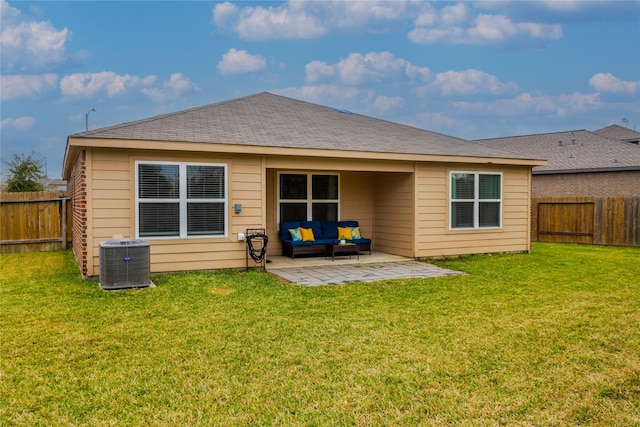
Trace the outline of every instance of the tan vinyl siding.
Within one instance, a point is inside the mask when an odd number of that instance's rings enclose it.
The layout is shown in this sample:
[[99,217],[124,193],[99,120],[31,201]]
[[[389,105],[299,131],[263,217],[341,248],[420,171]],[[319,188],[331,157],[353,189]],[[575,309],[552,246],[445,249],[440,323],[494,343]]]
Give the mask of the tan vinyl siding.
[[131,208],[131,200],[134,196],[132,183],[130,177],[130,164],[128,156],[123,155],[121,151],[92,149],[91,162],[92,172],[91,176],[92,198],[92,221],[90,233],[92,243],[89,275],[99,275],[99,243],[104,241],[111,240],[114,236],[133,237],[132,222],[133,212]]
[[[229,236],[233,241],[237,242],[237,234],[241,232],[244,233],[247,228],[263,228],[263,209],[262,205],[263,193],[262,161],[260,156],[238,156],[233,159],[233,168],[230,168],[229,175],[229,210],[230,214],[229,221],[230,226],[229,230],[230,234]],[[242,210],[240,214],[235,214],[235,204],[242,204]]]
[[340,220],[357,220],[360,226],[362,236],[366,238],[373,238],[374,228],[374,208],[375,204],[374,195],[374,190],[375,174],[371,173],[351,172],[344,172],[340,174]]
[[375,240],[374,244],[377,251],[409,257],[413,257],[414,233],[414,186],[413,174],[407,173],[377,173],[375,180]]
[[[453,164],[424,164],[417,167],[417,244],[416,257],[426,257],[478,253],[525,251],[530,249],[529,244],[528,226],[529,222],[530,190],[529,169],[525,167],[500,167]],[[451,170],[478,172],[503,172],[502,228],[481,230],[449,230],[449,174]]]
[[267,257],[271,256],[282,255],[282,245],[279,236],[277,220],[277,202],[278,198],[277,189],[277,172],[272,169],[267,169],[266,174],[266,193],[268,196],[266,202],[266,232],[269,237]]
[[[151,246],[151,272],[245,267],[245,243],[237,241],[237,232],[243,232],[248,228],[261,227],[263,214],[262,204],[263,194],[262,162],[259,156],[241,155],[219,157],[213,155],[197,156],[174,153],[167,155],[121,150],[107,150],[93,149],[90,157],[92,172],[90,179],[92,209],[91,220],[88,232],[89,254],[87,276],[99,276],[99,243],[121,236],[125,238],[135,238],[135,162],[139,160],[222,163],[228,165],[228,236],[217,238],[162,239],[147,239]],[[242,212],[236,215],[234,207],[236,203],[242,204]]]
[[[405,163],[381,161],[363,161],[349,162],[315,158],[302,161],[308,170],[340,174],[340,220],[359,220],[363,236],[373,238],[373,250],[410,257],[423,257],[475,253],[529,250],[530,172],[528,166],[480,165],[445,163]],[[151,239],[151,272],[245,267],[246,243],[237,240],[237,235],[249,228],[266,227],[269,238],[269,256],[280,255],[282,251],[277,229],[277,171],[282,170],[300,170],[300,159],[229,153],[208,153],[197,155],[186,152],[141,151],[91,148],[86,150],[85,160],[86,176],[86,276],[99,275],[99,244],[116,236],[135,238],[135,162],[139,160],[155,161],[204,162],[226,164],[228,168],[228,236],[216,238]],[[448,176],[450,170],[503,172],[503,220],[501,229],[461,231],[448,229]],[[242,212],[236,215],[234,205],[242,203]],[[279,165],[283,168],[271,168],[266,165]]]

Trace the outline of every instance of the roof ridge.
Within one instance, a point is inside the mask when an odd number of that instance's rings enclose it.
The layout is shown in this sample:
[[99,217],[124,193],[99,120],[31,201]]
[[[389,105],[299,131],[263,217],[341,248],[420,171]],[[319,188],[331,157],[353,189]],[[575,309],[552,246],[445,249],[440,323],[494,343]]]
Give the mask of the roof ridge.
[[560,131],[552,132],[546,132],[530,134],[517,135],[498,137],[487,138],[477,139],[472,140],[473,142],[477,142],[490,140],[494,140],[514,138],[518,138],[538,136],[549,135],[560,134],[564,134],[576,132],[584,132],[595,133],[585,129],[575,129],[573,130]]

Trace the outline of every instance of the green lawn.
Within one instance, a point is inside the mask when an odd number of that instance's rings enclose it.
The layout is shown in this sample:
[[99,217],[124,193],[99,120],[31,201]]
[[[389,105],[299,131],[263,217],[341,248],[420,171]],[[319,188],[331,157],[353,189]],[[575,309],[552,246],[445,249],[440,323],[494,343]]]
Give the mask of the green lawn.
[[262,272],[225,271],[154,276],[155,289],[102,292],[95,281],[82,281],[71,252],[5,254],[0,257],[0,425],[120,425],[233,426],[241,425],[380,426],[451,425],[640,426],[640,249],[549,244],[534,244],[532,253],[466,257],[438,264],[470,273],[464,276],[317,287],[294,286]]

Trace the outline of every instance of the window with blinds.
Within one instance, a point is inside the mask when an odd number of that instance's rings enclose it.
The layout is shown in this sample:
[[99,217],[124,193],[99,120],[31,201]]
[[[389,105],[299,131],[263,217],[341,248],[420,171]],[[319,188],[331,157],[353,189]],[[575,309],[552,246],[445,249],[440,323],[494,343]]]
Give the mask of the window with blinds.
[[501,227],[502,199],[502,173],[454,172],[450,172],[450,229],[459,229],[497,228]]
[[278,181],[279,187],[279,221],[304,221],[308,220],[337,221],[339,204],[338,174],[290,173],[280,173]]
[[226,236],[227,213],[227,170],[226,165],[210,164],[149,162],[136,162],[136,175],[137,237],[181,237],[204,236]]

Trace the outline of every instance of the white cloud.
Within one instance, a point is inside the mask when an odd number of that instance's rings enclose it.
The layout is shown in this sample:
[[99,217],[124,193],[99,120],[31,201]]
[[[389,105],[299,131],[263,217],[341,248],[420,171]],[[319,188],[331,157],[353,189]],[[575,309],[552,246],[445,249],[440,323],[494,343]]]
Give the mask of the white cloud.
[[399,1],[330,1],[328,2],[308,2],[304,3],[310,13],[318,16],[318,20],[324,24],[328,30],[340,30],[376,33],[384,33],[393,28],[401,28],[410,17],[422,6],[415,2]]
[[450,26],[459,24],[467,21],[469,16],[470,12],[467,6],[462,3],[457,3],[459,4],[449,6],[445,6],[441,11],[440,18],[441,23],[446,26]]
[[437,43],[458,44],[477,44],[504,43],[517,40],[549,41],[563,38],[562,26],[555,24],[544,24],[528,22],[514,22],[509,18],[503,15],[479,15],[467,22],[469,13],[465,5],[455,9],[443,8],[438,16],[433,10],[426,16],[422,16],[415,21],[416,28],[408,33],[408,38],[413,42],[419,44],[433,44]]
[[475,8],[482,6],[463,3],[449,4],[437,9],[434,5],[441,6],[436,2],[408,1],[291,1],[275,6],[251,6],[239,7],[231,2],[218,3],[213,10],[213,20],[219,30],[237,33],[240,38],[248,40],[293,39],[304,39],[317,38],[330,33],[348,33],[352,34],[373,33],[385,33],[391,30],[400,30],[412,21],[415,28],[408,33],[408,39],[419,44],[445,43],[450,44],[482,44],[516,42],[528,44],[544,42],[562,38],[562,29],[560,25],[529,22],[514,22],[505,15],[478,14]]
[[200,91],[198,86],[181,73],[174,73],[165,81],[159,84],[156,75],[151,75],[143,77],[128,75],[119,75],[109,70],[97,73],[78,73],[63,77],[60,82],[60,89],[64,98],[87,98],[97,96],[106,96],[110,98],[118,96],[124,96],[132,91],[136,91],[147,96],[155,103],[170,101],[186,94]]
[[560,39],[563,35],[561,26],[556,24],[552,25],[526,22],[520,23],[515,23],[505,16],[499,15],[480,15],[475,19],[476,27],[470,31],[470,36],[490,41],[501,41],[503,40],[522,37],[539,40],[553,40]]
[[169,80],[164,82],[163,83],[161,88],[143,88],[141,92],[150,97],[152,101],[158,103],[176,99],[185,94],[195,92],[199,92],[200,90],[197,86],[181,73],[175,73],[171,75]]
[[217,68],[222,75],[235,74],[244,74],[257,72],[265,68],[266,64],[265,58],[260,55],[254,55],[250,54],[245,50],[238,50],[232,47],[228,52],[224,54],[220,62],[218,63]]
[[579,10],[583,7],[584,3],[589,3],[582,0],[564,0],[560,1],[556,0],[538,0],[539,6],[552,10],[572,12]]
[[14,119],[10,118],[4,119],[0,122],[1,128],[5,129],[6,128],[14,128],[18,130],[25,130],[32,127],[36,124],[36,120],[32,117],[28,116],[23,116],[25,117],[21,117]]
[[237,26],[239,17],[239,12],[238,7],[233,4],[229,2],[225,2],[221,3],[217,3],[214,7],[213,12],[213,20],[217,27],[222,30],[233,30]]
[[306,81],[311,82],[316,82],[335,78],[337,74],[337,70],[335,66],[332,66],[327,63],[323,61],[313,61],[305,66],[305,77]]
[[405,104],[405,98],[398,96],[391,97],[385,96],[377,96],[372,105],[371,110],[375,111],[379,114],[384,114],[402,108]]
[[359,85],[370,83],[420,81],[428,80],[431,71],[426,67],[419,67],[402,58],[398,58],[389,52],[371,52],[364,55],[357,53],[352,53],[346,58],[333,65],[318,61],[307,64],[306,69],[306,80],[312,83],[336,79],[345,84],[352,85]]
[[562,94],[553,98],[555,102],[556,110],[557,114],[562,117],[572,113],[583,112],[599,107],[602,105],[599,101],[599,94],[593,94],[573,93],[571,94]]
[[437,74],[434,81],[427,85],[415,90],[417,97],[424,97],[429,93],[438,92],[445,96],[456,95],[463,95],[492,94],[492,95],[512,93],[518,89],[515,83],[501,83],[498,78],[490,74],[473,69],[463,71],[449,71]]
[[311,85],[298,88],[288,88],[280,90],[274,90],[274,93],[323,105],[335,107],[335,108],[364,114],[382,116],[388,113],[394,113],[405,106],[407,100],[400,96],[392,96],[376,95],[375,91],[371,89],[364,90],[357,88],[338,85],[324,84],[326,85]]
[[437,10],[429,6],[424,9],[414,20],[414,25],[418,27],[423,27],[432,26],[436,24],[439,19],[439,15]]
[[19,10],[10,6],[5,0],[0,0],[0,13],[2,20],[2,24],[9,23],[13,19],[19,16],[20,12]]
[[67,28],[56,29],[50,21],[31,21],[22,18],[19,10],[11,7],[3,0],[1,4],[2,28],[0,35],[0,48],[2,60],[2,68],[6,70],[21,70],[26,71],[39,70],[53,65],[62,63],[70,59],[66,49],[66,44],[71,38],[71,33]]
[[335,85],[317,85],[315,86],[304,86],[300,88],[289,88],[273,91],[275,93],[294,98],[305,100],[323,105],[335,106],[336,108],[347,109],[357,108],[361,110],[361,106],[371,104],[375,98],[375,94],[373,90],[363,90]]
[[56,74],[49,73],[40,75],[4,75],[0,76],[0,92],[2,101],[6,101],[19,98],[33,98],[55,88],[58,78]]
[[136,76],[126,75],[119,75],[113,72],[107,71],[96,73],[78,73],[63,77],[60,83],[61,92],[64,97],[74,97],[85,98],[106,93],[107,97],[112,97],[125,94],[130,89],[149,87],[155,83],[157,77],[152,75],[141,78]]
[[315,18],[307,15],[303,6],[295,2],[276,7],[248,6],[241,9],[227,2],[214,6],[214,21],[220,29],[236,31],[241,39],[254,40],[281,38],[306,39],[316,37],[325,33],[324,28]]
[[319,37],[336,30],[354,32],[382,33],[401,26],[420,8],[424,8],[424,4],[408,1],[324,1],[320,2],[290,1],[281,5],[265,7],[261,6],[248,6],[240,8],[229,2],[217,4],[213,10],[213,20],[220,30],[236,32],[240,38],[250,40],[285,39],[307,39]]
[[454,128],[457,124],[456,120],[446,115],[441,112],[424,112],[417,115],[421,122],[421,126],[427,129],[449,129]]
[[557,96],[534,96],[528,93],[523,93],[513,98],[504,99],[488,102],[454,102],[453,105],[462,113],[484,116],[517,116],[531,114],[539,114],[554,115],[563,117],[570,113],[581,112],[597,108],[601,105],[598,101],[598,94],[584,94],[578,93],[568,94],[564,94]]
[[599,91],[603,92],[620,93],[633,94],[640,90],[640,81],[624,81],[617,77],[609,73],[598,73],[591,77],[589,82],[591,87]]

